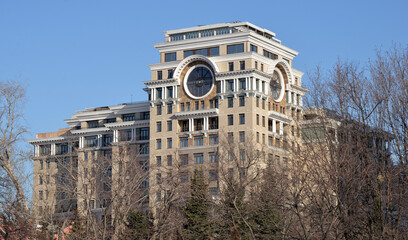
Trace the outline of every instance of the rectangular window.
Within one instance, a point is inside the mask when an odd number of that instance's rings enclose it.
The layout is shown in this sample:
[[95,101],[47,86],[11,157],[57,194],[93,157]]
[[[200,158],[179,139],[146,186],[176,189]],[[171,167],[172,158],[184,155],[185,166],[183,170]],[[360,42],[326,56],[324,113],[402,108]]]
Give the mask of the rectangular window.
[[250,51],[252,52],[256,52],[257,54],[258,51],[257,46],[251,44],[250,47]]
[[240,130],[239,135],[240,142],[245,142],[245,131],[241,131]]
[[149,143],[143,143],[141,144],[140,145],[140,154],[149,154]]
[[271,146],[273,145],[273,140],[272,136],[268,136],[268,145]]
[[156,192],[156,201],[158,202],[162,200],[161,193],[161,191],[157,191],[159,192]]
[[246,90],[246,79],[244,78],[240,78],[239,81],[239,89],[242,90]]
[[124,122],[129,121],[134,121],[135,119],[135,114],[124,114],[123,116],[123,120]]
[[205,37],[214,36],[214,30],[212,29],[208,30],[206,30],[200,31],[200,33],[201,37]]
[[218,134],[210,134],[209,137],[209,143],[210,145],[214,145],[218,144]]
[[210,163],[214,163],[218,162],[218,158],[217,153],[213,152],[210,152],[209,155],[209,159]]
[[228,132],[228,136],[227,134],[228,138],[228,142],[230,143],[233,143],[234,141],[234,139],[233,132]]
[[260,134],[258,131],[256,134],[257,143],[259,143],[260,139],[258,138],[260,138]]
[[218,174],[217,170],[210,170],[209,173],[209,180],[212,181],[217,181],[218,179]]
[[264,66],[265,65],[261,64],[261,69],[262,73],[264,70]]
[[170,149],[172,148],[172,138],[167,138],[167,148]]
[[228,115],[228,125],[233,125],[233,115]]
[[204,153],[195,153],[194,156],[194,160],[195,164],[202,164],[204,163],[203,154]]
[[230,92],[234,91],[234,80],[230,79],[232,80],[227,80],[227,91],[231,91]]
[[256,98],[256,107],[259,107],[259,98]]
[[159,149],[157,150],[162,149],[162,143],[161,139],[157,139],[156,142],[156,149]]
[[233,106],[233,97],[228,97],[228,108],[232,108]]
[[255,61],[255,69],[258,69],[258,63],[259,62]]
[[218,35],[229,34],[230,30],[229,32],[229,27],[223,27],[225,28],[220,28],[216,29],[216,35]]
[[157,105],[156,107],[157,111],[157,115],[161,115],[162,113],[162,105]]
[[245,106],[245,97],[244,96],[240,96],[239,99],[239,106]]
[[170,104],[167,104],[167,114],[171,114],[172,112],[172,103],[168,103]]
[[167,155],[167,166],[172,166],[172,155]]
[[165,62],[176,61],[176,52],[171,52],[173,53],[166,53],[165,56]]
[[183,40],[184,38],[184,34],[175,34],[170,36],[170,41],[176,41]]
[[187,106],[186,104],[187,108],[187,111],[190,111],[190,102],[187,102]]
[[262,134],[262,143],[265,144],[265,134]]
[[43,200],[43,191],[39,191],[39,200]]
[[194,146],[203,146],[203,136],[195,136],[194,139]]
[[219,188],[217,187],[212,187],[208,189],[210,190],[209,191],[211,196],[215,196],[219,195]]
[[51,145],[40,145],[40,156],[46,156],[51,154]]
[[111,134],[105,134],[107,135],[103,135],[102,140],[103,147],[104,146],[109,146],[113,141],[113,135]]
[[239,114],[239,123],[241,124],[245,124],[245,114]]
[[262,116],[262,126],[265,127],[265,116]]
[[210,56],[219,56],[219,47],[212,47],[214,48],[210,48]]
[[185,111],[184,104],[185,103],[181,103],[180,106],[182,112],[184,112]]
[[245,70],[245,61],[240,61],[240,70]]
[[180,148],[184,148],[188,147],[188,137],[180,137]]
[[39,184],[42,185],[43,183],[43,177],[41,175],[39,178]]
[[201,108],[203,111],[204,107],[204,101],[201,101]]
[[97,136],[87,136],[89,137],[85,137],[85,146],[88,147],[96,147],[98,142]]
[[174,78],[173,77],[174,69],[168,69],[168,79]]
[[167,131],[172,131],[172,121],[170,120],[168,121],[167,122]]
[[50,160],[46,160],[47,168],[48,169],[50,169]]
[[195,101],[195,110],[199,110],[199,101]]
[[161,87],[156,89],[157,94],[157,98],[160,99],[164,98],[163,97],[162,91],[163,93],[163,91]]
[[180,157],[180,164],[183,165],[188,165],[188,154],[181,154]]
[[200,37],[199,36],[199,32],[187,32],[185,35],[186,39],[191,39]]
[[259,114],[256,114],[256,124],[259,125],[260,125]]
[[[262,100],[262,109],[266,110],[265,109],[265,100]],[[263,81],[263,83],[264,83],[264,82]]]
[[163,78],[163,76],[162,71],[158,71],[157,74],[157,78],[158,80],[162,80]]
[[243,44],[239,44],[231,45],[227,46],[227,54],[231,54],[244,52],[244,44],[242,43]]
[[162,125],[161,121],[160,121],[156,123],[157,125],[157,132],[161,132],[162,130]]
[[162,162],[162,160],[161,156],[156,156],[156,164],[157,166],[161,166]]
[[234,63],[232,62],[227,63],[229,64],[229,71],[234,71]]
[[264,56],[265,56],[271,59],[278,59],[278,55],[272,53],[266,50],[263,50],[263,52]]
[[88,124],[88,128],[98,128],[99,126],[99,122],[97,121],[88,121],[87,124]]

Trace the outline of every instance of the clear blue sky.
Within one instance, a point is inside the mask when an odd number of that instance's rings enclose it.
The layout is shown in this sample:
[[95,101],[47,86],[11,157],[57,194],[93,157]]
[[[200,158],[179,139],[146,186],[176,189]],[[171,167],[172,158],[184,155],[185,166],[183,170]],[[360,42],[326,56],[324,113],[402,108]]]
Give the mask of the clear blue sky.
[[406,45],[408,41],[408,1],[272,1],[168,1],[128,1],[76,0],[54,1],[31,0],[23,1],[0,0],[0,80],[19,79],[27,85],[27,101],[25,115],[30,132],[26,138],[35,138],[35,133],[53,131],[67,126],[63,120],[69,118],[77,111],[85,108],[118,104],[131,101],[131,94],[134,101],[146,100],[146,95],[142,90],[143,82],[150,79],[148,64],[159,62],[158,52],[151,44],[164,41],[162,31],[206,24],[237,21],[247,21],[275,32],[283,44],[298,51],[299,55],[294,60],[294,67],[305,72],[320,64],[327,67],[334,63],[338,57],[363,62],[374,55],[376,47],[390,48],[392,41]]

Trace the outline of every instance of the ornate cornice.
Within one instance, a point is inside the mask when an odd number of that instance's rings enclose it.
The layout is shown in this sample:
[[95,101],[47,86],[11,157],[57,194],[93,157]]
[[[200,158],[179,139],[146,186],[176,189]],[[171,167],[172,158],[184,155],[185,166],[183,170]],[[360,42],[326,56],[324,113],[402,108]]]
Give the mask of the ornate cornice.
[[268,116],[273,119],[279,120],[285,123],[289,124],[293,119],[293,118],[284,114],[274,111],[268,111]]
[[208,116],[209,117],[213,116],[217,116],[219,111],[217,110],[219,109],[208,109],[206,110],[189,111],[185,112],[178,112],[174,114],[174,118],[177,119],[185,119],[199,117],[204,117]]
[[169,79],[158,80],[150,81],[146,81],[143,83],[149,87],[154,87],[166,85],[177,84],[177,80],[173,78]]

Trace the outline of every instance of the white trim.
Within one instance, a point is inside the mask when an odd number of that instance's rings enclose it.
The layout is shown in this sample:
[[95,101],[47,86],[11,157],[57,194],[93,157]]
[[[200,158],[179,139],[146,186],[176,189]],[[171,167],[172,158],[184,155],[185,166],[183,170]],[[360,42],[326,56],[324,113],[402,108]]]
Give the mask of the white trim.
[[[215,77],[213,71],[205,65],[201,64],[197,64],[199,65],[195,65],[189,69],[184,78],[183,84],[184,90],[190,98],[198,100],[199,99],[204,98],[210,94],[214,88],[215,84]],[[190,91],[188,88],[187,83],[188,78],[192,71],[199,67],[203,67],[209,70],[211,74],[212,78],[212,84],[211,88],[205,95],[201,96],[194,96]]]

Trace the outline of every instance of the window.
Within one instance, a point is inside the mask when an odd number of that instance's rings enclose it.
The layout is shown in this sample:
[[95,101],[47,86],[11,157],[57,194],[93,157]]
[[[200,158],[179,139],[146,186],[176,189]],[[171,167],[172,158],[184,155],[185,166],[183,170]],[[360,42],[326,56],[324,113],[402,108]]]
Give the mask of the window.
[[50,160],[46,160],[47,169],[50,169]]
[[233,153],[229,152],[228,153],[228,161],[233,161],[234,159],[234,157]]
[[217,181],[218,179],[218,174],[217,170],[210,170],[209,173],[209,180],[212,181]]
[[174,69],[168,69],[168,77],[169,79],[173,78]]
[[195,110],[199,110],[199,101],[195,101]]
[[162,148],[162,144],[161,139],[157,139],[156,142],[156,147],[157,149],[161,149]]
[[185,111],[184,103],[181,103],[180,106],[182,112]]
[[43,165],[43,160],[40,160],[40,169],[43,169],[44,165],[43,167],[44,163]]
[[258,52],[257,46],[251,44],[250,47],[250,51],[253,52]]
[[262,126],[265,127],[265,116],[262,116]]
[[156,192],[156,201],[158,202],[162,200],[161,193],[161,191],[157,191],[159,192]]
[[239,157],[241,161],[245,161],[246,157],[245,150],[244,149],[240,149],[239,152]]
[[239,114],[239,124],[245,124],[245,114]]
[[260,136],[259,132],[256,133],[257,143],[259,143],[260,139],[259,141]]
[[261,71],[264,71],[264,66],[265,65],[261,64]]
[[180,157],[180,164],[183,165],[188,165],[188,154],[181,154]]
[[190,102],[187,102],[187,111],[190,111]]
[[233,143],[234,139],[233,134],[233,132],[228,132],[228,141],[229,143]]
[[165,56],[165,62],[176,61],[176,52],[171,52],[173,53],[166,53]]
[[259,98],[256,98],[256,107],[259,107]]
[[158,71],[157,74],[157,78],[158,80],[162,80],[162,71]]
[[162,125],[161,121],[160,121],[156,123],[157,125],[157,132],[161,132],[162,130]]
[[218,134],[210,134],[209,137],[209,143],[210,145],[214,145],[218,144]]
[[89,137],[85,137],[85,143],[86,147],[96,147],[97,145],[97,136],[87,136]]
[[113,135],[111,134],[105,134],[107,135],[103,135],[102,139],[103,145],[104,146],[109,146],[113,141]]
[[245,61],[240,61],[240,70],[245,70]]
[[233,106],[233,97],[228,97],[228,108],[232,108]]
[[88,128],[98,128],[99,126],[99,122],[97,121],[88,121],[87,124],[88,124]]
[[209,159],[210,163],[214,163],[218,162],[218,158],[216,153],[214,152],[210,152],[209,155]]
[[50,155],[51,151],[51,145],[40,145],[40,156],[45,156]]
[[184,148],[188,147],[188,137],[180,137],[180,148]]
[[140,120],[149,120],[150,118],[150,112],[142,112],[141,114],[143,115],[141,117],[143,118]]
[[170,149],[172,148],[172,138],[167,138],[167,148]]
[[127,129],[123,130],[119,130],[119,140],[122,141],[128,141],[132,140],[132,130],[130,129]]
[[271,146],[273,145],[273,140],[272,136],[268,136],[268,145]]
[[156,176],[156,182],[157,184],[161,184],[162,182],[162,177],[161,173],[157,173]]
[[255,61],[255,69],[258,69],[258,63],[259,62]]
[[233,115],[228,115],[228,125],[233,125]]
[[167,114],[171,114],[172,112],[172,104],[170,103],[168,104],[167,105]]
[[201,101],[201,108],[203,111],[204,107],[204,101]]
[[192,50],[188,50],[184,51],[184,58],[185,58],[192,55],[196,55],[211,56],[219,56],[219,47],[211,47],[213,48],[196,49]]
[[126,121],[124,122],[129,121],[134,121],[135,119],[135,115],[133,114],[124,114],[123,117],[123,121]]
[[259,114],[256,114],[256,124],[259,125],[260,125]]
[[162,105],[157,105],[156,109],[157,107],[157,115],[161,115],[162,113]]
[[277,55],[265,50],[263,50],[263,52],[264,56],[265,56],[271,59],[278,59],[278,55]]
[[227,80],[227,91],[234,91],[234,80]]
[[43,177],[41,175],[39,178],[39,184],[42,185],[43,183]]
[[195,136],[194,139],[194,146],[203,146],[203,137],[202,135],[200,136]]
[[156,89],[157,93],[157,97],[158,99],[162,99],[163,97],[162,91],[163,92],[162,88],[158,88]]
[[234,63],[232,62],[227,63],[229,64],[229,71],[234,71]]
[[190,39],[197,38],[199,37],[199,33],[197,32],[187,32],[185,35],[186,39]]
[[239,106],[245,106],[245,96],[240,96],[239,99]]
[[182,173],[180,177],[180,181],[183,183],[190,181],[189,180],[189,178],[188,173]]
[[170,120],[168,121],[167,122],[167,131],[172,131],[172,121]]
[[245,131],[241,131],[240,130],[239,135],[240,142],[245,142]]
[[39,200],[43,200],[43,191],[39,191]]
[[172,155],[167,155],[167,166],[172,166]]
[[210,107],[211,109],[216,108],[218,108],[218,99],[212,99],[214,100],[210,100]]
[[175,35],[171,35],[170,38],[171,41],[177,41],[185,39],[184,38],[184,34],[173,34]]
[[215,196],[217,196],[219,193],[219,188],[217,187],[213,187],[209,188],[210,195]]
[[194,154],[194,160],[195,164],[203,164],[204,162],[203,157],[203,153],[198,153]]
[[265,134],[262,134],[262,143],[265,144]]
[[236,45],[231,45],[227,46],[227,54],[232,54],[237,53],[244,52],[244,44],[234,44]]
[[246,79],[244,78],[240,78],[239,81],[239,89],[242,90],[246,90]]
[[162,162],[162,160],[161,156],[156,156],[156,164],[157,166],[161,166]]
[[229,34],[230,30],[229,32],[229,27],[223,27],[225,28],[220,28],[216,29],[216,35],[218,35]]

